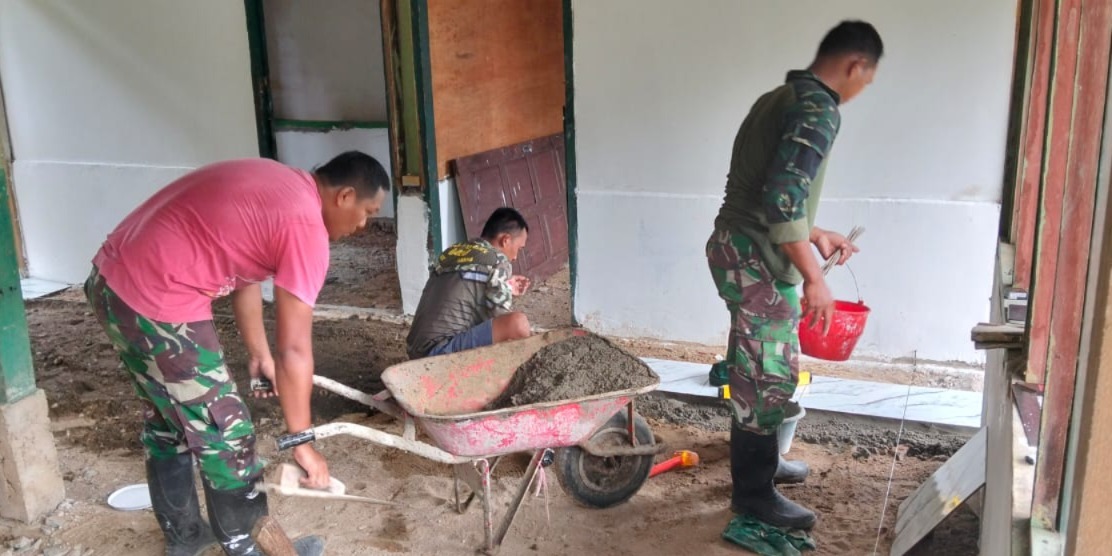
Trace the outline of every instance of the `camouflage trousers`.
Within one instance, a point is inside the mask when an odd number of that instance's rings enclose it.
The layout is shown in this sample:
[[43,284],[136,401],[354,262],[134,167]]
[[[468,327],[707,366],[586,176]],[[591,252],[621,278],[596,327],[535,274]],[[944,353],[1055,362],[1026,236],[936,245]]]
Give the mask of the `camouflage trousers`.
[[731,403],[735,418],[742,427],[759,434],[774,434],[784,418],[785,406],[795,392],[798,379],[798,325],[801,314],[799,296],[794,286],[773,277],[750,239],[744,235],[716,229],[706,244],[706,253],[710,270],[719,295],[726,303],[731,316],[729,345],[725,363],[729,371]]
[[253,483],[261,474],[263,465],[256,456],[256,439],[249,413],[230,376],[213,321],[167,323],[151,320],[134,311],[113,292],[95,267],[85,284],[86,297],[128,371],[135,391],[142,402],[144,423],[141,440],[149,457],[155,459],[169,458],[191,451],[199,463],[202,476],[214,489],[227,490],[241,488]]

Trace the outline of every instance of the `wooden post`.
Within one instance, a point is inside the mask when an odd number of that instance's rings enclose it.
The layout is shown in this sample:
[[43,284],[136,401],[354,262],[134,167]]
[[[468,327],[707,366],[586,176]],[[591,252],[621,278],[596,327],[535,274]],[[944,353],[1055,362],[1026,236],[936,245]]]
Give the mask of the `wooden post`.
[[24,398],[35,391],[34,375],[18,267],[18,258],[15,247],[13,222],[7,209],[9,196],[5,169],[0,165],[0,404],[8,404]]
[[1059,35],[1054,82],[1047,178],[1044,188],[1036,265],[1036,274],[1032,336],[1045,333],[1046,341],[1038,346],[1031,345],[1029,366],[1042,362],[1045,369],[1045,393],[1032,513],[1033,525],[1057,531],[1064,464],[1075,390],[1086,282],[1088,275],[1097,179],[1106,101],[1110,48],[1112,44],[1112,5],[1105,1],[1089,0],[1063,1],[1059,17]]
[[[1088,345],[1082,348],[1088,351],[1086,374],[1083,388],[1078,393],[1082,414],[1074,421],[1078,425],[1076,455],[1069,507],[1063,507],[1066,548],[1064,554],[1081,556],[1104,553],[1107,549],[1107,528],[1112,515],[1112,474],[1108,473],[1107,462],[1112,460],[1112,407],[1107,400],[1112,399],[1112,241],[1104,240],[1102,252],[1094,260],[1093,272],[1095,281],[1092,320],[1087,325],[1091,330]],[[1098,231],[1107,237],[1112,228],[1112,220],[1108,213],[1109,206],[1105,202],[1103,229]]]

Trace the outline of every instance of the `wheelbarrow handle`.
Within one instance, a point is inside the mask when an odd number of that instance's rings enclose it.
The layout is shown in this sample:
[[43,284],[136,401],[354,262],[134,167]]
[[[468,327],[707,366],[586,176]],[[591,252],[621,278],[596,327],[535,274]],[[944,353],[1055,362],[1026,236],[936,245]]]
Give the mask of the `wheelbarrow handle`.
[[276,441],[279,451],[283,451],[309,442],[313,442],[316,438],[314,429],[308,429],[299,433],[285,435],[278,437]]

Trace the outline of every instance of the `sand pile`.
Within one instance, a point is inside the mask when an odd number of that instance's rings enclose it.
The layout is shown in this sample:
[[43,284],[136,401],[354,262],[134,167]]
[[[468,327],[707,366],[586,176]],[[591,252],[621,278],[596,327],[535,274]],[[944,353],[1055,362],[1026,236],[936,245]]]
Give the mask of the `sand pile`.
[[552,401],[567,400],[650,385],[659,379],[646,364],[598,336],[579,336],[550,345],[540,350],[517,370],[505,391],[485,409],[491,410]]

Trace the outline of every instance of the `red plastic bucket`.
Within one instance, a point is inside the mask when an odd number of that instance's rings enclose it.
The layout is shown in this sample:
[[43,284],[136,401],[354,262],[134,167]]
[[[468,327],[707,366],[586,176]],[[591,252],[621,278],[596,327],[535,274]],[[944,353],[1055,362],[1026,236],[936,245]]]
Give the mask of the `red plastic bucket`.
[[862,302],[853,302],[836,300],[834,313],[828,333],[824,337],[821,323],[812,327],[813,317],[800,321],[799,338],[801,351],[808,356],[831,361],[844,361],[849,358],[864,330],[871,309]]

